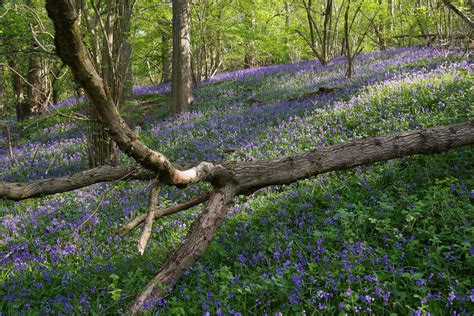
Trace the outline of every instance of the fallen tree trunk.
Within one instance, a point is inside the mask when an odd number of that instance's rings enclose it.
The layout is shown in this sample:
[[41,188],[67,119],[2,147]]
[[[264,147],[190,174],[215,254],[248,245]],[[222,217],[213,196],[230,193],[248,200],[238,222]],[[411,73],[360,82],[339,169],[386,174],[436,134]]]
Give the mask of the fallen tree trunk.
[[17,201],[25,199],[38,197],[71,191],[97,183],[110,181],[127,180],[133,179],[138,180],[147,180],[153,178],[153,173],[139,166],[102,166],[72,175],[48,179],[31,181],[24,183],[16,183],[0,181],[0,198],[10,199]]
[[168,291],[169,287],[174,285],[181,277],[185,271],[193,265],[202,255],[209,246],[213,239],[227,212],[228,203],[232,200],[236,193],[233,187],[216,188],[211,194],[207,207],[197,218],[192,225],[188,234],[184,242],[169,256],[156,276],[148,284],[143,292],[139,294],[127,311],[133,315],[142,313],[144,306],[153,306],[157,304],[159,298],[165,295]]
[[224,179],[237,185],[240,193],[272,185],[279,185],[288,184],[326,172],[347,169],[362,165],[418,154],[430,154],[439,153],[454,148],[474,144],[474,120],[463,123],[395,133],[374,137],[361,139],[346,143],[316,149],[294,156],[262,161],[238,162],[231,164],[223,165],[221,169],[217,168],[215,173],[211,175],[211,181],[219,183]]
[[[326,172],[345,169],[365,164],[417,154],[429,154],[442,152],[458,147],[474,144],[474,121],[468,121],[463,123],[384,135],[316,149],[294,156],[268,160],[216,164],[206,180],[219,186],[231,183],[239,187],[239,195],[265,186],[287,184]],[[154,173],[140,166],[105,166],[78,173],[74,175],[42,180],[38,180],[22,183],[0,182],[0,198],[15,200],[19,200],[71,191],[77,189],[101,182],[124,180],[149,180],[154,178]]]
[[183,274],[205,251],[214,237],[225,213],[227,203],[236,195],[255,190],[262,187],[292,183],[296,181],[331,171],[349,169],[360,165],[418,154],[430,154],[445,151],[451,148],[474,144],[474,120],[460,124],[437,127],[421,130],[390,134],[317,149],[295,156],[272,160],[229,164],[210,176],[217,186],[224,184],[227,193],[216,191],[212,194],[206,211],[201,214],[193,225],[188,236],[181,246],[175,250],[143,292],[136,299],[128,311],[132,314],[140,314],[145,306],[152,306],[157,303],[159,298],[167,294],[167,289],[176,283]]
[[[142,167],[128,166],[110,170],[107,174],[99,170],[89,171],[70,177],[64,177],[24,184],[0,183],[0,196],[15,199],[67,191],[102,181],[108,181],[141,175],[145,178],[159,178],[157,185],[166,185],[183,186],[208,180],[214,186],[206,209],[200,214],[192,225],[185,241],[169,256],[156,276],[138,296],[128,310],[132,314],[137,314],[142,312],[147,302],[156,303],[159,297],[166,294],[168,287],[174,285],[188,268],[203,254],[210,244],[225,216],[228,205],[236,195],[249,193],[266,186],[287,184],[330,171],[346,169],[365,164],[418,154],[432,154],[462,146],[474,144],[474,121],[451,125],[384,135],[316,149],[294,156],[260,161],[227,163],[219,164],[204,162],[187,170],[179,170],[162,154],[149,148],[139,140],[137,136],[121,117],[113,101],[106,83],[99,75],[89,57],[81,37],[75,0],[47,0],[46,5],[49,17],[53,20],[55,31],[55,43],[58,55],[70,67],[76,81],[83,87],[99,117],[100,122],[122,151],[137,161]],[[45,186],[39,189],[34,187]]]

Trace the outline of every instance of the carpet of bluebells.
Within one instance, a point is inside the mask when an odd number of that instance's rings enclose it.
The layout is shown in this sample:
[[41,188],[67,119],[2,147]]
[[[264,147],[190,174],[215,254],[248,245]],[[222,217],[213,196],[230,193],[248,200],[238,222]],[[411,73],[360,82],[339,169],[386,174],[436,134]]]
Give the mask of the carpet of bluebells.
[[[213,244],[196,266],[190,269],[168,296],[148,308],[158,315],[370,315],[471,315],[474,311],[474,206],[474,147],[465,147],[439,155],[410,157],[326,174],[288,186],[267,188],[235,201]],[[164,117],[160,109],[150,112],[137,129],[142,140],[176,161],[227,160],[252,160],[290,155],[316,147],[397,131],[461,122],[472,118],[474,99],[473,60],[461,52],[419,47],[366,54],[357,56],[354,79],[344,78],[344,59],[335,59],[327,67],[311,61],[221,73],[195,89],[195,103],[192,112],[174,117]],[[182,240],[200,207],[157,221],[146,254],[140,257],[135,248],[140,231],[122,239],[113,234],[118,226],[145,212],[149,183],[131,181],[96,185],[71,192],[19,202],[0,200],[0,314],[115,314],[123,312],[125,307],[156,272],[170,250]],[[16,181],[53,177],[85,170],[87,161],[84,125],[65,116],[32,119],[14,136],[13,157],[9,157],[6,136],[0,137],[0,180]],[[206,189],[206,185],[180,190],[172,188],[163,192],[159,203],[162,208],[185,200]],[[155,98],[166,98],[169,85],[135,87],[136,103]],[[84,100],[69,99],[55,106],[55,111],[74,112]],[[321,87],[326,87],[325,93],[312,93]],[[121,157],[121,162],[131,162],[127,157]],[[309,97],[297,98],[306,93]]]

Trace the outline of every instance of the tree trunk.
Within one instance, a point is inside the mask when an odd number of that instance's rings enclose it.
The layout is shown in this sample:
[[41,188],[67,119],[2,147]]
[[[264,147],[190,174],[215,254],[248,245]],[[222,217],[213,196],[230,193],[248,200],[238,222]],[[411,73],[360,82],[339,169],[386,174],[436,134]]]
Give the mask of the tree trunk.
[[188,0],[173,0],[173,49],[172,72],[172,85],[171,108],[171,114],[175,114],[187,112],[193,100],[192,93],[192,75],[190,49],[189,21],[189,4]]
[[457,8],[451,1],[447,0],[443,0],[444,4],[451,10],[457,14],[466,24],[468,24],[471,29],[474,28],[474,21],[466,14],[462,11]]
[[351,0],[347,0],[346,9],[344,15],[344,35],[345,53],[347,60],[346,75],[348,78],[352,78],[353,72],[353,60],[354,56],[353,55],[350,34],[349,15]]
[[31,53],[29,59],[28,74],[27,93],[27,97],[29,105],[27,111],[26,115],[35,114],[42,114],[46,110],[47,106],[47,77],[45,67],[45,63],[42,59],[40,55],[36,53]]
[[223,221],[227,212],[228,203],[234,198],[235,192],[233,188],[228,187],[220,189],[215,189],[211,194],[207,207],[197,218],[192,225],[186,239],[167,259],[162,268],[154,278],[139,295],[132,304],[128,311],[131,315],[140,314],[146,304],[156,305],[160,297],[166,295],[168,288],[176,283],[187,269],[191,267],[203,254],[207,249],[211,243],[220,225]]
[[20,121],[26,118],[30,112],[29,109],[29,103],[25,102],[24,93],[24,81],[20,73],[21,69],[14,58],[10,58],[8,61],[9,68],[10,68],[12,84],[13,93],[15,98],[15,102],[16,114],[17,121]]
[[322,60],[321,62],[326,65],[329,61],[330,48],[331,38],[331,32],[332,16],[333,4],[333,0],[327,0],[326,2],[326,6],[324,14],[323,36],[322,45]]
[[162,77],[161,82],[164,83],[169,82],[171,81],[172,69],[172,46],[170,43],[170,37],[165,31],[162,35],[162,49],[161,53],[162,61]]
[[[6,89],[6,82],[4,72],[4,68],[3,64],[0,63],[0,114],[4,112],[8,111]],[[1,7],[1,2],[0,5]]]

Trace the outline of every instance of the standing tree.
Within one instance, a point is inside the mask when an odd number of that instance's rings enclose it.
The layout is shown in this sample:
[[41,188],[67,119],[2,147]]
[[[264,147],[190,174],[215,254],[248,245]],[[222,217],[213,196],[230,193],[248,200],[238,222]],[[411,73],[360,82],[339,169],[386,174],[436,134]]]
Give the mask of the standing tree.
[[193,100],[192,93],[192,75],[191,64],[190,45],[189,22],[189,0],[173,0],[173,33],[172,84],[171,107],[171,113],[175,114],[187,112]]
[[[70,68],[75,79],[88,96],[101,124],[123,152],[134,159],[139,165],[95,168],[75,175],[36,181],[24,184],[0,182],[0,197],[19,200],[31,197],[68,191],[103,181],[138,179],[155,179],[150,199],[148,215],[133,221],[120,231],[129,231],[143,222],[145,227],[140,243],[140,252],[144,249],[153,220],[207,201],[207,206],[196,218],[182,244],[169,256],[155,277],[133,303],[128,312],[134,314],[141,313],[147,304],[157,302],[158,297],[168,294],[168,288],[174,285],[184,273],[190,267],[202,256],[212,241],[220,224],[224,221],[228,207],[235,196],[249,194],[267,186],[288,184],[324,173],[416,154],[431,154],[474,143],[474,121],[372,137],[310,150],[293,156],[263,160],[236,162],[202,162],[197,165],[178,166],[170,161],[161,153],[146,146],[122,119],[107,83],[99,74],[83,42],[75,0],[47,0],[48,13],[54,23],[57,53]],[[155,212],[160,187],[167,185],[181,187],[205,181],[210,183],[212,190],[183,204]]]
[[[134,1],[127,0],[113,1],[107,1],[103,3],[90,3],[93,10],[93,15],[90,14],[90,9],[85,0],[76,2],[85,26],[93,38],[94,43],[91,52],[95,66],[101,73],[107,85],[115,105],[120,108],[132,94],[132,75],[131,58],[132,48],[130,42],[130,22]],[[88,149],[89,167],[95,167],[108,164],[116,164],[117,150],[116,146],[102,126],[96,123],[99,114],[91,106],[88,113],[92,120],[89,125],[87,136],[88,140]]]
[[2,61],[0,61],[0,114],[8,110],[7,107],[7,99],[6,86],[6,82],[4,74],[4,67],[2,63]]
[[[376,12],[372,18],[365,17],[368,19],[368,24],[362,34],[355,34],[351,31],[356,20],[362,13],[362,9],[363,1],[355,1],[359,3],[356,8],[353,12],[351,17],[350,10],[351,12],[351,0],[346,0],[346,5],[344,15],[344,22],[343,47],[344,54],[347,60],[346,75],[348,78],[352,78],[354,71],[354,57],[362,52],[362,45],[366,36],[370,30],[370,28],[374,21],[377,16]],[[362,21],[358,20],[359,24]],[[359,29],[362,27],[359,25]]]
[[333,25],[333,6],[334,8],[333,0],[326,0],[323,13],[321,15],[323,16],[322,29],[315,15],[316,10],[313,5],[313,0],[308,0],[308,2],[303,0],[303,5],[305,10],[310,33],[309,39],[299,30],[295,30],[305,41],[310,47],[315,57],[324,65],[328,63],[330,56],[333,31],[332,27]]
[[11,80],[13,93],[15,97],[17,120],[20,121],[32,115],[43,113],[46,109],[49,102],[49,76],[50,52],[41,41],[37,32],[46,34],[42,19],[45,17],[35,6],[35,2],[28,0],[14,4],[10,3],[0,3],[2,9],[6,6],[14,6],[16,10],[5,9],[1,16],[0,25],[2,31],[0,34],[0,44],[1,53],[5,55],[6,62],[11,74]]

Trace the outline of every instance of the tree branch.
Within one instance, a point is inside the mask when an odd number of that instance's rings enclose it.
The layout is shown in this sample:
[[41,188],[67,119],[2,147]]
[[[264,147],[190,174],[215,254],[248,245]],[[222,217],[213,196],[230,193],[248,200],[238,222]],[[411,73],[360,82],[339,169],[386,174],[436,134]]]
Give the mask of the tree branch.
[[76,10],[76,4],[74,0],[47,0],[46,5],[48,16],[53,20],[55,31],[55,44],[58,54],[64,63],[69,66],[76,81],[83,87],[99,117],[100,122],[104,125],[108,133],[122,151],[134,159],[144,167],[160,175],[160,183],[184,186],[201,181],[212,168],[213,164],[205,163],[199,167],[185,171],[177,170],[164,155],[151,149],[141,142],[133,131],[125,122],[119,113],[109,92],[109,87],[99,75],[92,62],[82,41],[79,25],[79,16]]
[[[192,207],[205,202],[209,200],[210,192],[206,192],[188,201],[181,204],[171,206],[167,208],[156,211],[154,215],[153,219],[156,220],[162,217],[168,216],[191,208]],[[128,223],[117,229],[117,233],[120,237],[124,237],[130,233],[136,227],[144,222],[148,215],[144,214],[135,218],[135,219]]]
[[349,142],[316,149],[294,156],[262,161],[237,162],[224,165],[210,176],[210,181],[218,182],[220,178],[233,182],[239,187],[239,193],[272,185],[281,185],[288,184],[320,174],[332,171],[349,169],[358,166],[418,154],[432,154],[446,151],[455,148],[474,144],[474,119],[463,123],[395,133],[374,137],[361,139]]
[[133,315],[141,313],[145,304],[155,305],[158,298],[167,294],[167,289],[178,281],[186,270],[192,266],[202,255],[211,243],[219,227],[226,215],[228,204],[236,194],[234,187],[225,187],[220,189],[215,189],[210,195],[209,203],[206,208],[198,217],[194,222],[184,242],[169,256],[156,276],[148,284],[143,292],[139,294],[127,312]]
[[134,179],[137,180],[147,180],[155,178],[153,173],[137,165],[133,166],[104,166],[77,173],[73,175],[41,180],[36,180],[23,183],[17,183],[0,181],[0,198],[15,200],[17,201],[29,198],[41,197],[42,196],[71,191],[97,183],[102,182],[113,181],[121,179],[126,180]]
[[147,215],[145,219],[145,223],[140,239],[138,243],[138,251],[142,256],[144,252],[149,239],[151,235],[152,227],[154,219],[154,215],[156,211],[156,205],[158,201],[158,197],[162,187],[158,180],[154,180],[150,193],[149,202],[149,210]]
[[[417,154],[427,154],[443,152],[453,148],[474,144],[474,121],[468,121],[463,123],[390,134],[357,140],[346,143],[315,149],[306,153],[277,159],[249,162],[222,163],[213,167],[208,175],[205,169],[208,163],[202,163],[195,167],[189,169],[183,173],[191,173],[190,177],[201,178],[219,186],[233,182],[240,186],[242,194],[250,189],[256,189],[271,185],[288,184],[306,178],[330,171],[346,169],[365,164]],[[153,173],[139,166],[133,166],[99,167],[70,176],[20,183],[0,182],[0,198],[19,200],[70,191],[97,183],[122,179],[150,180],[156,178]],[[189,168],[190,164],[186,164],[183,168]],[[180,169],[184,166],[174,166]]]
[[474,28],[474,21],[466,14],[457,8],[451,1],[447,0],[443,0],[443,3],[450,9],[454,12],[465,22],[469,25],[471,29]]
[[[163,209],[154,212],[154,220],[180,212],[202,203],[208,200],[211,192],[206,192],[186,202]],[[118,236],[123,237],[130,233],[132,230],[144,222],[148,215],[144,214],[136,218],[135,219],[119,228],[116,233]]]

